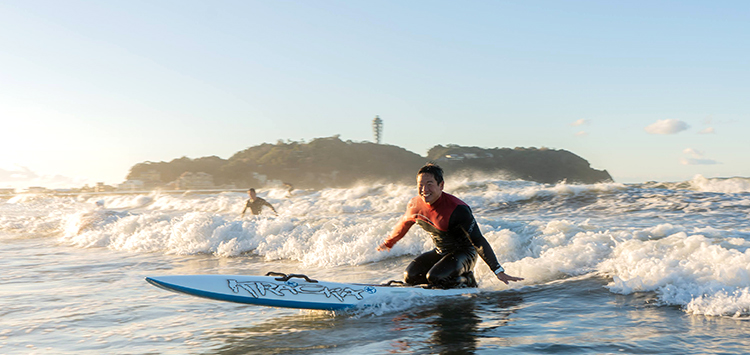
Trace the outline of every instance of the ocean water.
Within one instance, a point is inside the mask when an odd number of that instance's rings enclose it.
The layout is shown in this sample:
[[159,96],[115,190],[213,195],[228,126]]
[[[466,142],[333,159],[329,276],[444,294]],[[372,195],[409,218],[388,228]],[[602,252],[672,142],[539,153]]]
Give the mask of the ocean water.
[[19,195],[0,199],[0,354],[355,354],[511,353],[518,354],[736,354],[750,351],[750,178],[708,179],[698,176],[690,181],[671,183],[569,185],[454,177],[446,182],[446,190],[471,205],[478,223],[508,273],[526,278],[509,286],[499,283],[480,259],[475,270],[482,292],[471,296],[413,299],[339,312],[269,308],[207,300],[164,291],[144,282],[146,276],[181,274],[264,274],[270,271],[297,273],[332,281],[377,283],[399,278],[412,257],[433,247],[429,236],[416,226],[389,253],[374,250],[395,225],[415,191],[415,186],[373,185],[315,191],[258,190],[281,214],[240,217],[246,196],[238,192],[169,194],[159,193],[96,195]]

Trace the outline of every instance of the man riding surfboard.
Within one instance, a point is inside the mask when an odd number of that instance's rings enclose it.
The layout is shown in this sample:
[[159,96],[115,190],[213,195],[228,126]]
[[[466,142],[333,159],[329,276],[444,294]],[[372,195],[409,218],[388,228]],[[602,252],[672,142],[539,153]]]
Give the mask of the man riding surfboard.
[[501,282],[507,284],[511,281],[520,281],[524,278],[507,275],[497,259],[491,247],[480,231],[468,205],[454,196],[444,192],[443,170],[437,165],[429,163],[420,169],[417,176],[418,195],[409,202],[406,212],[391,234],[376,250],[381,251],[389,250],[404,236],[415,222],[432,236],[436,248],[419,256],[409,264],[405,271],[405,283],[410,285],[421,284],[429,284],[444,288],[463,286],[477,287],[472,272],[478,256],[482,258]]

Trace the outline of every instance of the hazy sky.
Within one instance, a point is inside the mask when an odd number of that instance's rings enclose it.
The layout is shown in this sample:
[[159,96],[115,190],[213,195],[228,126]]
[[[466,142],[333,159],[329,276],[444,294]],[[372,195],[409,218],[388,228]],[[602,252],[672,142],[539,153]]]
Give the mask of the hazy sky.
[[343,140],[372,141],[371,120],[378,114],[384,121],[383,143],[400,146],[424,156],[434,144],[454,144],[484,147],[543,147],[568,150],[588,160],[595,169],[607,169],[617,182],[688,181],[698,174],[708,177],[750,176],[750,1],[463,1],[74,1],[0,0],[0,187],[73,186],[97,182],[121,183],[134,163],[216,155],[225,159],[244,148],[280,140],[308,140],[340,134]]

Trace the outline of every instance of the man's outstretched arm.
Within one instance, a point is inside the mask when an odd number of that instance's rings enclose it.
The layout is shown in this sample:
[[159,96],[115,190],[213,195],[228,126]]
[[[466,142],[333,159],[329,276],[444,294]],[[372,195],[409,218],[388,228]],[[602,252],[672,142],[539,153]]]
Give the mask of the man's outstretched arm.
[[264,200],[266,206],[270,207],[271,211],[272,210],[277,216],[278,214],[274,207],[268,202]]
[[522,281],[523,278],[507,275],[498,261],[496,256],[490,244],[482,234],[469,207],[467,206],[459,206],[451,217],[452,222],[456,223],[463,231],[473,244],[479,255],[485,262],[493,272],[499,280],[507,285],[511,281]]
[[406,217],[406,214],[396,226],[390,236],[386,238],[386,240],[377,247],[377,251],[389,251],[408,231],[415,222]]

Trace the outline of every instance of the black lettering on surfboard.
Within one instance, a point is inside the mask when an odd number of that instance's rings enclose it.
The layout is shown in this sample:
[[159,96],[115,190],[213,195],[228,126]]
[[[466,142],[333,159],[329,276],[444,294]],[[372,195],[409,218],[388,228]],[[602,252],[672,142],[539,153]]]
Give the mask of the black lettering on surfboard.
[[299,286],[294,285],[284,284],[261,282],[255,282],[256,287],[259,291],[261,295],[265,296],[267,290],[268,291],[276,295],[282,297],[286,295],[282,292],[287,290],[290,294],[295,295],[300,292],[294,288]]
[[228,287],[235,293],[239,293],[240,289],[244,290],[254,298],[264,297],[268,292],[280,297],[293,296],[300,294],[308,294],[310,295],[321,294],[328,298],[334,297],[343,303],[346,297],[353,297],[358,300],[364,299],[362,293],[374,294],[377,290],[373,287],[367,286],[361,289],[354,289],[350,287],[344,287],[330,288],[326,286],[318,284],[309,284],[301,285],[293,281],[289,281],[285,283],[263,282],[254,281],[242,282],[232,279],[227,279]]
[[245,290],[254,298],[258,298],[258,296],[252,288],[248,283],[240,283],[233,279],[229,279],[227,280],[229,288],[235,293],[239,293],[239,289],[241,288]]

